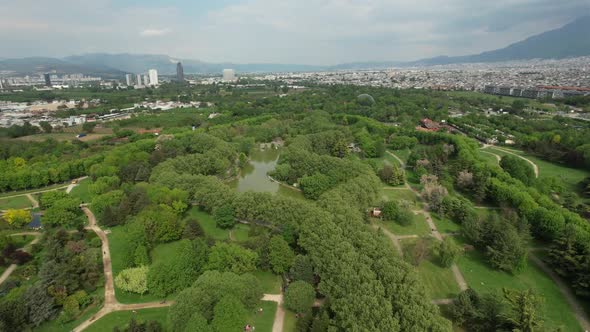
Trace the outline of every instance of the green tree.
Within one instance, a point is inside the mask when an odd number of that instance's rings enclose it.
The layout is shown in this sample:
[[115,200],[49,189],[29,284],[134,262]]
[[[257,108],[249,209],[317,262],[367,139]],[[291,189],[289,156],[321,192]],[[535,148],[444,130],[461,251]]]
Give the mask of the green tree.
[[95,127],[96,127],[96,123],[94,122],[86,122],[82,124],[82,129],[87,133],[92,133]]
[[302,313],[308,310],[312,306],[315,299],[315,291],[312,285],[306,282],[302,281],[295,281],[289,285],[285,293],[285,305],[288,309],[292,310],[297,313]]
[[9,209],[4,212],[2,217],[9,225],[16,228],[20,228],[27,224],[31,222],[32,219],[31,214],[29,211],[22,209]]
[[291,266],[293,262],[295,256],[292,250],[289,246],[287,242],[280,236],[273,236],[270,241],[269,246],[269,257],[272,269],[276,274],[281,274],[287,272]]
[[228,229],[231,228],[235,225],[236,221],[234,209],[231,205],[225,205],[214,210],[213,220],[215,220],[217,227],[224,229]]
[[511,290],[504,288],[503,293],[504,297],[510,305],[510,312],[507,316],[508,321],[512,323],[514,327],[514,330],[525,332],[532,332],[536,330],[536,328],[542,325],[542,320],[539,312],[543,299],[535,293],[533,289],[524,290],[524,291]]
[[438,243],[435,250],[438,257],[439,262],[441,266],[446,267],[450,267],[461,254],[463,250],[461,247],[456,244],[454,240],[450,237],[446,237],[439,243]]
[[141,266],[136,268],[131,268],[123,270],[119,273],[115,279],[115,282],[118,287],[126,291],[141,294],[148,292],[147,279],[149,268],[146,266]]
[[191,315],[186,324],[186,327],[184,328],[184,332],[207,332],[211,331],[211,327],[208,325],[207,321],[202,315],[198,313],[195,313]]
[[240,274],[240,273],[253,272],[256,268],[256,263],[258,255],[254,252],[232,243],[217,243],[212,248],[208,260],[207,269],[211,270],[226,271],[232,272]]
[[39,124],[45,133],[51,133],[53,129],[53,128],[49,122],[45,121],[40,121]]
[[211,326],[216,332],[235,331],[240,331],[245,325],[247,314],[246,310],[241,302],[233,296],[229,295],[222,298],[214,307],[214,316],[211,322]]
[[294,258],[292,266],[290,270],[290,275],[292,280],[295,281],[301,280],[311,284],[313,284],[314,280],[314,276],[313,267],[311,261],[308,256],[304,255],[298,255]]

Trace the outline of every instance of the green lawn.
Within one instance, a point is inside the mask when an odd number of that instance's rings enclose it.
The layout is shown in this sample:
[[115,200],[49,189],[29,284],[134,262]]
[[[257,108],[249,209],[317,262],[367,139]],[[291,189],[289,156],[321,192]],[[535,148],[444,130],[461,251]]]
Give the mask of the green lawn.
[[180,241],[174,241],[176,242],[165,243],[157,245],[156,247],[152,249],[151,254],[152,264],[168,260],[169,258],[174,256],[178,249]]
[[277,309],[277,303],[269,301],[262,301],[257,305],[256,309],[260,308],[264,309],[263,310],[261,315],[257,310],[253,312],[247,320],[246,324],[250,324],[251,326],[255,327],[255,331],[260,332],[272,332],[275,314]]
[[89,191],[89,187],[92,183],[91,178],[87,178],[81,181],[80,181],[78,185],[73,188],[69,194],[73,196],[79,198],[82,202],[89,203],[92,201],[93,196]]
[[283,332],[295,332],[296,330],[296,324],[297,318],[295,317],[295,313],[290,310],[285,310],[285,315],[283,328]]
[[[111,259],[113,274],[115,278],[120,271],[124,269],[124,262],[123,257],[121,254],[124,250],[127,239],[125,235],[125,228],[122,226],[118,226],[111,228],[111,232],[108,236],[111,255]],[[162,299],[151,294],[145,294],[143,295],[124,291],[119,289],[115,282],[115,294],[118,301],[122,303],[136,303],[156,301],[162,300]],[[175,243],[170,244],[167,244],[158,246],[160,252],[165,252],[172,253],[171,248]],[[167,299],[172,299],[174,295],[170,295]]]
[[90,332],[96,331],[97,332],[112,331],[114,327],[123,327],[128,324],[132,317],[141,322],[154,320],[160,322],[165,330],[167,330],[167,316],[169,308],[165,307],[163,308],[157,308],[136,310],[136,312],[130,311],[120,311],[111,313],[98,320],[88,327],[85,331]]
[[31,242],[35,237],[31,235],[14,235],[16,236],[11,236],[17,248],[21,248],[25,246]]
[[459,232],[461,227],[460,224],[458,224],[446,218],[442,218],[436,214],[435,213],[431,213],[431,218],[432,216],[433,221],[437,227],[437,230],[441,233],[450,233]]
[[420,209],[420,204],[416,195],[411,190],[407,189],[394,189],[390,190],[386,189],[381,189],[381,199],[384,201],[399,201],[404,200],[410,203],[410,209]]
[[188,211],[188,215],[193,218],[197,219],[207,237],[210,237],[216,240],[229,240],[229,230],[217,228],[215,222],[210,214],[200,210],[195,206]]
[[[488,164],[497,166],[498,165],[498,161],[496,157],[492,155],[481,150],[479,150],[479,155],[483,161],[484,160]],[[488,152],[492,152],[492,153],[494,152],[490,151]]]
[[12,209],[16,209],[31,208],[32,204],[30,200],[25,196],[15,196],[17,197],[1,198],[0,199],[0,210]]
[[543,313],[542,316],[545,321],[545,327],[549,330],[554,330],[559,326],[563,327],[563,331],[580,331],[580,327],[577,322],[567,303],[552,280],[547,276],[531,261],[528,262],[528,266],[519,275],[513,275],[492,269],[486,262],[484,256],[480,252],[473,250],[465,253],[457,262],[469,286],[479,292],[491,292],[500,291],[503,287],[522,290],[530,288],[534,289],[537,293],[544,297]]
[[426,222],[426,220],[423,214],[414,215],[414,223],[409,226],[403,226],[393,221],[378,221],[377,224],[384,227],[391,232],[397,235],[417,235],[421,236],[430,234],[430,230]]
[[398,157],[406,163],[411,153],[411,150],[409,149],[404,149],[400,150],[392,150],[390,151]]
[[387,153],[383,153],[385,154],[382,157],[378,158],[367,158],[367,160],[374,160],[377,164],[378,167],[381,168],[386,164],[392,165],[401,166],[398,160],[394,157]]
[[259,281],[262,287],[263,294],[280,294],[281,290],[281,277],[269,271],[258,270],[252,273]]
[[[418,267],[416,267],[418,274],[431,299],[454,298],[460,291],[458,285],[455,280],[450,268],[444,268],[437,264],[435,256],[422,261]],[[400,242],[405,253],[413,243],[415,243],[416,239],[404,239]],[[434,245],[434,239],[431,240],[431,245]]]
[[23,194],[41,191],[51,190],[52,189],[64,187],[64,190],[66,186],[67,188],[68,182],[63,182],[65,183],[60,183],[51,185],[49,186],[32,189],[23,190],[19,191],[9,191],[1,193],[0,194],[0,198],[8,196],[18,195]]
[[[539,177],[556,177],[562,181],[572,190],[577,190],[577,184],[585,178],[590,176],[590,172],[580,169],[568,167],[564,165],[543,160],[519,150],[504,148],[518,155],[525,157],[537,165],[539,169]],[[507,155],[509,153],[493,148],[487,148],[491,151],[501,156]]]
[[233,237],[235,241],[239,242],[243,242],[247,240],[248,240],[249,236],[250,226],[245,224],[236,224],[232,230],[233,232]]

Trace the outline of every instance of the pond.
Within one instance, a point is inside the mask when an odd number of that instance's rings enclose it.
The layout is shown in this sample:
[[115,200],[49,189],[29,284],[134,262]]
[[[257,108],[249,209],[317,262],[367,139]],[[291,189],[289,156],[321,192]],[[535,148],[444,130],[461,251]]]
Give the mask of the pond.
[[229,186],[240,192],[250,191],[261,192],[268,192],[281,195],[298,198],[303,198],[302,193],[294,189],[278,183],[271,180],[267,174],[276,167],[280,153],[280,149],[273,149],[269,148],[264,150],[255,149],[250,154],[250,162],[243,168],[239,177],[229,183]]

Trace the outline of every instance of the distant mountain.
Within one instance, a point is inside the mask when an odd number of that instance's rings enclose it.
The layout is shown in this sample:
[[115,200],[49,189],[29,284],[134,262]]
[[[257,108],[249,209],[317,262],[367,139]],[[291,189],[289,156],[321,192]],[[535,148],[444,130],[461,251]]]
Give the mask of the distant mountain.
[[406,65],[438,65],[464,63],[489,62],[493,62],[534,59],[559,59],[571,57],[590,56],[590,16],[584,16],[560,28],[542,33],[528,38],[524,40],[510,45],[504,48],[473,55],[451,57],[443,56],[421,60],[409,63]]
[[578,19],[560,28],[542,33],[531,37],[503,48],[474,55],[458,56],[441,56],[410,62],[385,61],[381,62],[358,62],[341,64],[333,66],[321,66],[290,64],[276,64],[260,63],[246,64],[224,63],[209,63],[197,60],[173,58],[167,55],[135,54],[113,54],[101,53],[70,56],[62,59],[37,57],[20,59],[0,59],[0,71],[11,71],[22,75],[56,71],[62,74],[81,73],[109,78],[120,78],[126,73],[145,73],[149,69],[157,69],[160,74],[171,75],[176,74],[176,63],[181,60],[185,73],[219,74],[224,68],[231,68],[239,72],[289,72],[376,69],[382,69],[396,67],[441,65],[450,64],[484,62],[494,62],[533,59],[546,59],[553,58],[557,59],[590,55],[590,15]]
[[11,71],[21,75],[31,75],[52,72],[63,74],[83,73],[89,75],[93,75],[110,78],[125,75],[122,71],[108,67],[100,66],[81,65],[62,60],[61,59],[41,57],[29,57],[31,58],[11,59],[6,59],[0,60],[0,71]]

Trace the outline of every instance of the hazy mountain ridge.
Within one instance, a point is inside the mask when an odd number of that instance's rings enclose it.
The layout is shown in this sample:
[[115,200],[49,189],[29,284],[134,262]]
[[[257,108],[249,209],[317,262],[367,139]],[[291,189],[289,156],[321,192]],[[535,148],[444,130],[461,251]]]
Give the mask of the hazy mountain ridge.
[[501,49],[463,56],[441,56],[409,62],[392,61],[372,62],[356,62],[340,64],[332,66],[323,66],[287,64],[252,63],[248,64],[220,63],[210,63],[197,60],[176,58],[165,55],[141,54],[116,54],[100,53],[70,56],[60,59],[55,58],[37,57],[18,59],[0,59],[0,71],[11,71],[21,74],[31,74],[56,71],[61,74],[80,73],[105,77],[121,77],[126,73],[144,73],[149,69],[157,69],[160,74],[169,75],[175,74],[178,60],[183,63],[185,73],[202,73],[206,74],[219,73],[226,68],[232,68],[239,72],[329,71],[336,70],[371,69],[381,69],[394,67],[439,65],[465,63],[510,61],[514,60],[564,58],[590,55],[590,16],[584,16],[560,28],[542,33],[513,44]]

